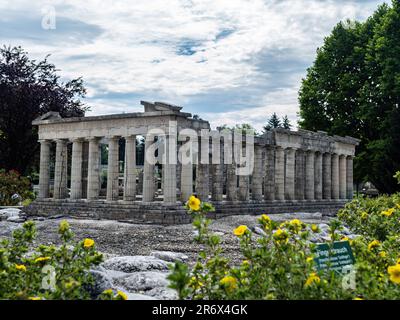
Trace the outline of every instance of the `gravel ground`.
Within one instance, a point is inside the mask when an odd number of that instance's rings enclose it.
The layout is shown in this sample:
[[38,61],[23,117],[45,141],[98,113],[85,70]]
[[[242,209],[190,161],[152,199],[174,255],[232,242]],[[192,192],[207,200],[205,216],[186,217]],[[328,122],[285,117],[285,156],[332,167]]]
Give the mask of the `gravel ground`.
[[[132,224],[107,220],[89,220],[65,218],[48,219],[41,221],[36,221],[38,232],[36,243],[55,244],[60,243],[57,233],[59,222],[64,219],[68,221],[78,240],[89,237],[95,240],[98,250],[106,254],[106,256],[147,255],[152,251],[167,251],[180,252],[189,256],[189,262],[193,262],[201,246],[193,242],[194,230],[191,224],[171,226]],[[233,260],[239,259],[237,249],[238,239],[232,234],[232,230],[239,225],[243,224],[251,228],[257,225],[257,217],[250,215],[241,215],[222,218],[212,222],[210,229],[221,236],[225,254]],[[298,218],[307,223],[327,223],[330,219],[318,213],[293,213],[291,214],[277,214],[269,216],[274,220],[281,221]],[[9,237],[12,230],[20,226],[20,223],[0,221],[0,237]]]

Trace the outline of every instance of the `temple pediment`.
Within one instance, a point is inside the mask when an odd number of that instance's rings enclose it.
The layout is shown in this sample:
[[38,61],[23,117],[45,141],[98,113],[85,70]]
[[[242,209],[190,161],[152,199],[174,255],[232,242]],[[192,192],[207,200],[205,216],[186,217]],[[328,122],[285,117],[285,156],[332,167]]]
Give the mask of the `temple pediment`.
[[170,111],[181,112],[179,111],[183,108],[182,107],[166,103],[162,102],[155,102],[153,103],[145,101],[141,101],[141,103],[144,107],[144,112],[153,112],[166,111]]
[[34,120],[33,123],[34,124],[35,122],[47,120],[61,119],[62,118],[59,112],[54,111],[50,111],[46,113],[42,115],[41,115]]

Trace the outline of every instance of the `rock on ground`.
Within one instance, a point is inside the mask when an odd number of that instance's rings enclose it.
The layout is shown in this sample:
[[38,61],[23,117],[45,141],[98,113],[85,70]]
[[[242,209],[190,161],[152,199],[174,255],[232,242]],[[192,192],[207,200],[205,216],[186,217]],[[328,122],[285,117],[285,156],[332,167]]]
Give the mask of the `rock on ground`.
[[109,259],[102,263],[103,267],[110,270],[120,271],[128,273],[142,271],[154,270],[167,271],[169,270],[167,262],[152,256],[124,256],[120,257],[116,257]]
[[124,288],[129,292],[142,291],[150,290],[156,288],[163,287],[167,287],[169,283],[166,277],[169,274],[153,271],[146,271],[144,272],[137,272],[133,273],[126,277],[116,280],[117,284]]
[[178,261],[183,262],[188,260],[189,258],[188,256],[182,253],[177,252],[165,251],[152,251],[149,256],[153,256],[159,259],[164,260],[170,262],[174,262]]

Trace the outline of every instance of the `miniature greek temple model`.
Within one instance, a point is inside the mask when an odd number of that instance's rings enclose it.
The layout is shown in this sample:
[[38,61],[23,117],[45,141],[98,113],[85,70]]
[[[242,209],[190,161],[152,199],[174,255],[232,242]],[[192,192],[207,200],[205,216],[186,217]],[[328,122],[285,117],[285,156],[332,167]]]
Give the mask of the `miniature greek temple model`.
[[[353,196],[353,159],[359,140],[350,137],[328,136],[325,132],[295,131],[273,129],[260,136],[253,137],[251,152],[252,169],[250,174],[238,174],[239,163],[235,162],[236,157],[230,153],[234,134],[227,133],[200,138],[202,134],[210,132],[210,124],[181,111],[181,107],[159,102],[152,103],[143,101],[144,112],[73,118],[62,118],[57,112],[50,112],[34,120],[32,124],[38,126],[40,153],[39,197],[26,209],[33,215],[45,215],[64,214],[73,216],[122,220],[137,222],[169,224],[190,222],[190,217],[182,206],[191,194],[195,194],[203,201],[210,201],[216,206],[215,217],[238,214],[255,214],[303,211],[333,214]],[[170,160],[179,158],[179,148],[191,141],[194,151],[189,156],[197,159],[188,162]],[[144,137],[144,165],[137,165],[137,137]],[[108,161],[103,171],[101,146],[108,145]],[[203,159],[209,160],[217,154],[220,161],[199,161]],[[147,159],[150,154],[161,161],[155,162]]]

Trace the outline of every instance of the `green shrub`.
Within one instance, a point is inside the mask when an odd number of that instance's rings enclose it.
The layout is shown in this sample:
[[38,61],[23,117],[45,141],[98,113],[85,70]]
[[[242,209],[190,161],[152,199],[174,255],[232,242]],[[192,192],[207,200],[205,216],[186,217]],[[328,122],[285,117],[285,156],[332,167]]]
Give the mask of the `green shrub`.
[[[193,269],[182,263],[177,263],[171,268],[170,287],[178,291],[180,299],[346,299],[398,299],[400,295],[400,264],[398,253],[400,238],[396,235],[391,235],[381,242],[375,239],[371,241],[365,237],[361,236],[349,241],[356,260],[354,267],[355,273],[355,286],[343,286],[344,277],[332,270],[316,270],[313,253],[316,245],[309,241],[313,232],[320,232],[316,226],[309,226],[296,219],[279,224],[273,221],[265,214],[257,221],[266,234],[262,236],[256,236],[245,226],[239,226],[232,231],[238,239],[238,251],[242,255],[241,261],[232,261],[223,255],[220,238],[208,230],[210,220],[206,217],[208,212],[214,210],[210,204],[204,203],[192,196],[186,205],[189,212],[193,217],[193,224],[199,233],[194,240],[203,245]],[[346,240],[340,233],[342,226],[340,220],[332,220],[330,224],[331,245],[338,240]]]
[[86,299],[90,298],[87,288],[92,284],[93,279],[89,271],[90,267],[97,265],[102,261],[102,255],[96,251],[94,241],[90,239],[85,239],[79,242],[72,241],[73,234],[67,221],[62,221],[59,226],[59,234],[62,241],[61,246],[49,245],[43,245],[33,248],[33,241],[36,235],[35,223],[28,221],[22,227],[14,231],[11,239],[0,239],[0,299],[31,299],[35,300],[50,299]]
[[400,183],[400,171],[397,171],[395,175],[394,174],[394,178],[396,178],[398,182],[399,185]]
[[339,219],[345,223],[356,233],[364,236],[369,239],[376,239],[382,242],[392,235],[396,235],[400,233],[400,225],[399,221],[400,217],[400,194],[396,194],[391,196],[381,196],[376,198],[360,197],[347,204],[344,209],[340,210],[338,214]]
[[27,178],[22,176],[16,171],[12,170],[8,172],[1,168],[0,173],[0,206],[11,206],[19,204],[19,202],[30,199],[34,199],[34,194],[32,190],[30,180]]

